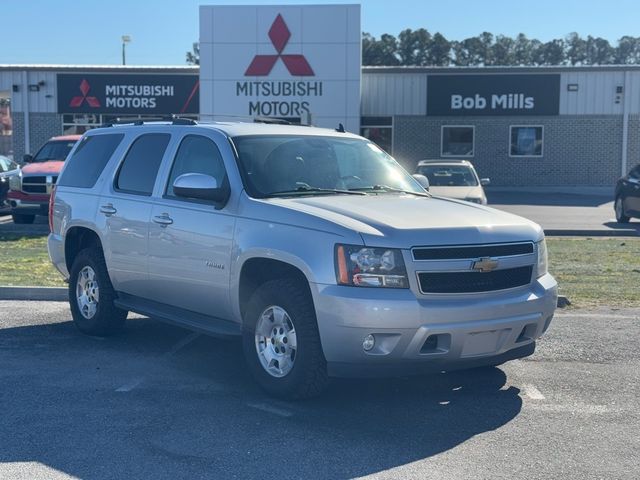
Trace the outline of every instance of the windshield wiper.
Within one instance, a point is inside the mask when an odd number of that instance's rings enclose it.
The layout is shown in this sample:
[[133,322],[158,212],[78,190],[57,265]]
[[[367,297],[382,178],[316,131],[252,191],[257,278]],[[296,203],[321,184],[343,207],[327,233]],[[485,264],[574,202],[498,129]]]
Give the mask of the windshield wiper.
[[335,189],[322,188],[306,186],[300,186],[295,189],[273,192],[270,193],[266,196],[273,196],[297,194],[313,194],[318,193],[323,194],[327,193],[334,194],[363,195],[367,195],[365,192],[349,190]]
[[426,192],[417,192],[399,189],[385,185],[378,185],[378,184],[368,187],[351,188],[350,191],[359,192],[366,191],[387,192],[402,193],[426,197],[432,197],[432,195]]

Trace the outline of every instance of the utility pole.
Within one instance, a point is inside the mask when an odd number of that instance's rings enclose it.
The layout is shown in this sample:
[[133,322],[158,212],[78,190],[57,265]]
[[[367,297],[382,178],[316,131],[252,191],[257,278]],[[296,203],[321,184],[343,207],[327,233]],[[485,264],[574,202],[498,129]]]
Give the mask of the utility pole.
[[126,59],[125,50],[126,44],[131,42],[131,36],[129,35],[122,35],[121,40],[122,38],[122,65],[126,65]]

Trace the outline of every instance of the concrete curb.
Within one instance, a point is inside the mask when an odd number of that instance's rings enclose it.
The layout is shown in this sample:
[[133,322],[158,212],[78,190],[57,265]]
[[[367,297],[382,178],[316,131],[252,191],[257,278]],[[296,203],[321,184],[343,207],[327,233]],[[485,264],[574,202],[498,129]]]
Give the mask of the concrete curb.
[[554,229],[544,229],[545,236],[567,236],[590,237],[640,237],[640,230],[586,230]]
[[19,300],[42,301],[68,301],[68,287],[35,287],[31,286],[27,287],[19,286],[0,286],[0,300]]

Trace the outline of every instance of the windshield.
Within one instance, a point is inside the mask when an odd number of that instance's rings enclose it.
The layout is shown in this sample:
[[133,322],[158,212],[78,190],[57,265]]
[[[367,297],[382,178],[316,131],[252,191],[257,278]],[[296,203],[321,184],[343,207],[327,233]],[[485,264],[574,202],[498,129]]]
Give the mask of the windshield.
[[373,193],[388,193],[400,191],[426,195],[424,189],[391,157],[374,144],[363,139],[310,136],[269,136],[237,136],[233,140],[238,152],[240,168],[249,194],[255,197],[263,197],[287,194],[324,195],[332,193],[352,193],[369,191]]
[[478,186],[478,180],[476,174],[470,167],[462,165],[427,165],[418,167],[418,173],[424,175],[428,178],[430,186],[434,187],[443,186]]
[[7,157],[3,156],[0,156],[0,173],[8,172],[17,168],[17,164],[16,164]]
[[65,160],[68,154],[76,143],[75,139],[68,141],[49,141],[40,149],[34,158],[34,162],[42,162],[50,160]]

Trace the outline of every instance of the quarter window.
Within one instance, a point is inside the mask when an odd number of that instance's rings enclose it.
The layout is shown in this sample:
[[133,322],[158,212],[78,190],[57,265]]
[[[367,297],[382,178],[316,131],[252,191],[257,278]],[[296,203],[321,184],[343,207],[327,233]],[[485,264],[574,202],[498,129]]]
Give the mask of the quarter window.
[[85,188],[92,188],[96,182],[113,153],[123,139],[124,134],[103,134],[84,137],[80,142],[73,154],[68,161],[63,173],[57,184],[61,186],[65,186]]
[[543,126],[510,126],[510,156],[516,157],[519,156],[526,156],[541,157],[543,154]]
[[443,126],[441,136],[441,156],[445,157],[449,156],[462,157],[474,157],[474,138],[475,128],[472,126]]
[[142,135],[135,140],[127,153],[118,173],[115,184],[115,189],[128,193],[150,196],[152,192],[160,164],[170,139],[170,134],[148,134]]
[[197,135],[188,135],[182,141],[177,152],[166,189],[166,195],[170,197],[175,197],[173,190],[173,184],[179,176],[188,173],[198,173],[208,175],[216,179],[218,186],[222,185],[226,178],[226,173],[221,154],[216,144],[208,138]]

